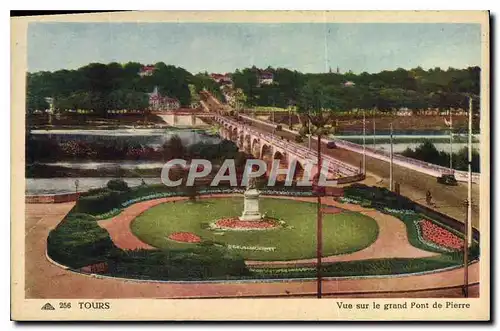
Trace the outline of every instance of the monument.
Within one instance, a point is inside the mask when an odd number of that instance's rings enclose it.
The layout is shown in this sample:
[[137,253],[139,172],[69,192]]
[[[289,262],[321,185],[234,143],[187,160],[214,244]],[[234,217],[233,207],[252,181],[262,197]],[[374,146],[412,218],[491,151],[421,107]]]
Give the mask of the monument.
[[238,218],[242,221],[262,221],[262,216],[259,210],[259,200],[260,192],[255,188],[254,181],[250,179],[250,183],[244,193],[244,210],[242,214],[243,215]]

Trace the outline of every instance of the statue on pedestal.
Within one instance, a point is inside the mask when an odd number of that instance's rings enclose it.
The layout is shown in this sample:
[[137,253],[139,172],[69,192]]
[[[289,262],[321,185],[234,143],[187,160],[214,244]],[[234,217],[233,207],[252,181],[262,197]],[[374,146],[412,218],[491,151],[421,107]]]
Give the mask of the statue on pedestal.
[[244,193],[244,210],[242,214],[243,215],[238,218],[243,221],[259,221],[262,219],[262,215],[259,210],[259,199],[260,193],[255,187],[255,179],[250,177],[249,183]]

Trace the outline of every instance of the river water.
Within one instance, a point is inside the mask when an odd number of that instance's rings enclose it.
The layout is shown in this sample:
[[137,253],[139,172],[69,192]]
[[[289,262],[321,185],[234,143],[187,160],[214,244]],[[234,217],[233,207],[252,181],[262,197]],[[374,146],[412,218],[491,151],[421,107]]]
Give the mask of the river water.
[[[426,140],[430,140],[434,145],[438,151],[443,151],[449,153],[450,150],[449,135],[409,135],[401,134],[399,135],[393,135],[393,151],[396,153],[400,153],[408,148],[415,149]],[[390,135],[375,135],[375,145],[373,135],[366,135],[365,139],[367,147],[374,147],[377,149],[389,151],[390,149]],[[468,146],[467,141],[467,136],[463,135],[454,135],[453,148],[454,153],[459,151],[459,150]],[[353,142],[362,145],[362,135],[336,135],[335,138]],[[473,149],[479,150],[480,146],[479,140],[480,136],[478,135],[473,135],[472,146]]]
[[[87,178],[27,178],[25,191],[27,195],[57,194],[66,193],[71,193],[75,192],[75,180],[79,180],[78,187],[78,191],[86,191],[90,189],[105,187],[108,181],[114,178],[102,177],[95,178],[89,177]],[[126,181],[130,187],[142,185],[142,178],[121,178]],[[157,184],[161,183],[161,179],[159,178],[144,178],[144,182],[147,184]]]
[[88,130],[59,129],[47,130],[32,130],[31,133],[34,138],[51,138],[61,142],[76,140],[92,142],[105,141],[125,142],[129,144],[140,144],[152,147],[158,147],[162,145],[173,136],[177,135],[185,145],[195,144],[201,142],[212,143],[216,143],[220,142],[220,137],[209,135],[203,131],[199,130],[183,129],[137,129],[131,128],[129,129],[99,130],[100,129]]
[[[120,140],[124,142],[142,144],[154,147],[160,146],[174,134],[178,135],[186,145],[202,142],[211,143],[218,143],[222,140],[217,136],[210,135],[200,131],[185,129],[176,130],[168,129],[132,129],[102,130],[34,130],[30,132],[36,137],[51,137],[59,141],[80,140],[90,141],[109,140]],[[26,195],[69,193],[75,192],[75,180],[79,179],[79,191],[85,191],[92,188],[104,187],[111,178],[103,177],[82,177],[78,178],[26,178]],[[165,163],[156,161],[124,161],[120,162],[112,161],[66,161],[60,162],[40,163],[48,165],[77,169],[161,169]],[[401,135],[394,135],[394,152],[399,153],[409,147],[414,149],[425,139],[431,139],[438,150],[449,152],[449,136],[443,135]],[[380,141],[376,144],[377,149],[389,150],[388,135],[377,135],[376,140]],[[361,143],[362,135],[347,135],[345,136],[336,136],[336,138]],[[455,152],[466,146],[466,138],[462,136],[452,145]],[[131,186],[141,185],[141,178],[122,178]],[[143,178],[147,184],[161,183],[160,178]],[[366,146],[371,147],[373,143],[373,136],[366,135]],[[473,147],[479,148],[479,136],[475,135]]]

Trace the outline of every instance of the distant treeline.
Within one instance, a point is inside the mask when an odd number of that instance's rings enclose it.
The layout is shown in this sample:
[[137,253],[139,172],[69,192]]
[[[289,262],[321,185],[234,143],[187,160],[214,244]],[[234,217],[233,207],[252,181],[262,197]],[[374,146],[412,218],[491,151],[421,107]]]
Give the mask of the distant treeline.
[[199,158],[211,160],[215,162],[222,161],[227,158],[240,159],[245,159],[244,153],[239,152],[237,147],[233,142],[226,140],[216,143],[212,143],[200,142],[186,146],[177,135],[174,135],[159,148],[154,148],[149,146],[123,141],[112,140],[89,142],[87,141],[75,140],[60,142],[52,138],[34,138],[33,135],[28,135],[26,141],[26,163],[60,161],[96,160],[105,161],[125,160],[146,161],[167,161],[171,159],[180,158],[184,159]]
[[[305,74],[283,68],[267,68],[266,72],[273,73],[273,84],[259,84],[258,78],[260,70],[255,67],[235,71],[233,75],[233,80],[235,87],[241,89],[245,96],[247,106],[266,106],[287,107],[291,104],[297,104],[301,109],[318,108],[349,110],[357,108],[366,109],[392,110],[402,108],[416,109],[437,108],[443,109],[454,108],[468,109],[468,101],[466,95],[470,94],[478,97],[480,89],[480,67],[470,67],[466,69],[453,69],[443,70],[439,68],[430,69],[426,71],[419,67],[410,70],[400,69],[370,74],[366,72],[360,74],[348,73],[335,73]],[[474,103],[479,104],[476,97]]]
[[[442,151],[438,151],[432,142],[426,141],[414,149],[408,148],[401,153],[404,156],[442,166],[449,167],[450,157],[450,153]],[[466,146],[457,152],[453,154],[452,163],[454,169],[457,170],[468,171],[468,150]],[[472,158],[472,172],[480,172],[480,156],[477,150],[473,149]]]
[[116,109],[147,110],[149,103],[148,93],[152,92],[157,85],[160,95],[178,99],[182,106],[188,106],[193,102],[197,101],[197,92],[205,88],[220,98],[221,93],[217,84],[207,74],[200,74],[194,75],[182,68],[165,64],[161,62],[155,64],[153,73],[149,76],[139,76],[143,64],[132,62],[122,64],[113,62],[108,64],[92,63],[75,70],[60,70],[53,72],[45,71],[27,74],[27,109],[31,111],[48,109],[49,105],[45,98],[49,97],[54,98],[54,107],[59,110],[72,109],[92,109],[98,114],[105,114],[107,110]]
[[[375,73],[322,73],[318,74],[304,73],[283,68],[267,68],[266,72],[273,73],[273,84],[259,84],[260,69],[253,67],[235,71],[232,75],[234,87],[243,91],[242,99],[245,106],[273,106],[285,108],[294,103],[304,110],[311,107],[320,108],[350,110],[355,108],[389,110],[405,107],[410,109],[441,108],[467,108],[467,94],[478,96],[480,89],[480,67],[443,70],[439,68],[424,70],[419,67],[410,70],[400,69]],[[42,71],[27,74],[27,109],[31,111],[38,109],[48,109],[45,97],[53,97],[55,109],[93,109],[96,113],[105,114],[108,109],[123,109],[146,110],[148,106],[148,94],[157,86],[161,95],[179,99],[182,106],[188,106],[193,102],[198,101],[198,92],[205,88],[221,100],[223,97],[218,84],[205,72],[194,75],[182,68],[160,62],[155,64],[152,75],[139,76],[140,71],[143,65],[135,61],[124,64],[114,63],[105,64],[93,63],[75,70],[60,70],[53,72]],[[477,104],[478,98],[473,101]]]

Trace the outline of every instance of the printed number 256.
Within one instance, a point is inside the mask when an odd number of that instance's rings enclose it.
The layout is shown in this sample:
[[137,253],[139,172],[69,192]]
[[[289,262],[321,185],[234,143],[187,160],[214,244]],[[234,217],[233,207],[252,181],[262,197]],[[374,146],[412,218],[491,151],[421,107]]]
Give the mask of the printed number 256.
[[59,303],[60,309],[67,309],[71,308],[71,303],[69,302],[61,302]]

